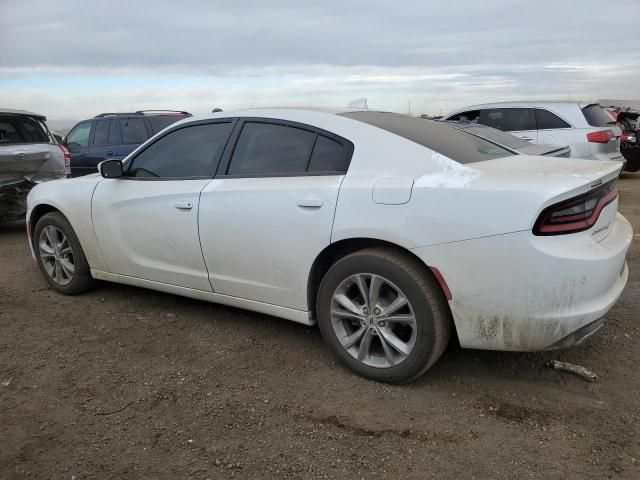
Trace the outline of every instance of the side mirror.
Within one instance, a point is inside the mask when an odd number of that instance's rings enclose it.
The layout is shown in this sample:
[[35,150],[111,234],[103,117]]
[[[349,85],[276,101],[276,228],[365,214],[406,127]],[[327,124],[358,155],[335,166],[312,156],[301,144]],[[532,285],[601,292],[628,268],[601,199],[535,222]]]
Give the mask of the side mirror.
[[123,166],[121,160],[105,160],[98,164],[98,169],[102,177],[107,178],[119,178],[124,176],[123,170]]

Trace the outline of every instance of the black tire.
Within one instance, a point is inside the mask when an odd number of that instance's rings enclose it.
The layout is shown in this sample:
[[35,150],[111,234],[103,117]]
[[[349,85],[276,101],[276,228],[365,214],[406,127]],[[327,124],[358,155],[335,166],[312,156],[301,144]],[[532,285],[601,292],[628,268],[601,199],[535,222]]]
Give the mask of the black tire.
[[[90,273],[90,268],[78,239],[73,229],[67,219],[60,212],[51,212],[41,217],[36,224],[33,234],[33,245],[38,265],[43,275],[51,287],[55,290],[66,295],[75,295],[86,291],[93,287],[95,282]],[[53,226],[63,233],[68,240],[72,252],[73,262],[75,269],[69,283],[63,285],[57,282],[52,277],[47,271],[39,251],[39,243],[43,230],[48,226]]]
[[[316,308],[319,327],[326,343],[330,349],[345,365],[358,374],[372,380],[389,383],[404,383],[415,379],[421,375],[439,359],[445,350],[449,341],[452,323],[448,306],[439,285],[431,273],[425,266],[408,255],[390,248],[371,248],[359,251],[344,257],[331,266],[320,284]],[[334,293],[341,283],[350,277],[360,273],[372,274],[384,277],[395,284],[405,295],[412,307],[416,321],[416,332],[415,343],[412,350],[404,360],[395,365],[382,368],[367,365],[355,358],[343,347],[332,325],[331,312]]]

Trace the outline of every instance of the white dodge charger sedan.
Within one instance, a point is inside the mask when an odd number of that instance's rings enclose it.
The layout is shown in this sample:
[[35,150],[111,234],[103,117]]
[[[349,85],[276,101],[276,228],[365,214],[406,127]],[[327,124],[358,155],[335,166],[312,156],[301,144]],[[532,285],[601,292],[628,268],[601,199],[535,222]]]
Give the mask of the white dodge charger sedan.
[[629,222],[617,212],[618,197],[615,183],[622,163],[516,155],[493,143],[441,123],[390,113],[360,110],[256,109],[185,119],[157,134],[122,161],[111,159],[100,164],[100,174],[42,184],[31,190],[28,200],[27,226],[33,255],[51,287],[67,295],[86,291],[97,280],[106,280],[244,308],[311,325],[317,321],[325,341],[336,356],[355,372],[377,381],[404,382],[423,374],[442,354],[453,331],[464,348],[531,351],[570,347],[594,333],[624,289],[628,274],[625,257],[633,235]]

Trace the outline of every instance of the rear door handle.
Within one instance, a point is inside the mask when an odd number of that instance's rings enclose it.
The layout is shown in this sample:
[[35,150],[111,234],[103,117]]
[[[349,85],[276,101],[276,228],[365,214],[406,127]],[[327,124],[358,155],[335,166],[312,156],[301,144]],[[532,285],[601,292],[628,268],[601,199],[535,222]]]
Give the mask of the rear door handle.
[[193,207],[193,202],[189,201],[179,201],[174,204],[175,208],[179,210],[191,210]]
[[300,207],[307,208],[318,208],[322,207],[323,203],[322,199],[312,198],[310,199],[298,199],[296,204]]
[[115,154],[114,153],[113,151],[107,151],[106,154],[107,156],[111,156]]

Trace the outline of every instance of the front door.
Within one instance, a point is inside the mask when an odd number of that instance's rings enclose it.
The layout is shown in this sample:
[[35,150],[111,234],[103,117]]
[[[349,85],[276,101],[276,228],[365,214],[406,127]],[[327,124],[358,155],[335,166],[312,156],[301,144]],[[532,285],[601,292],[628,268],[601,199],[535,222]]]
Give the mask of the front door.
[[225,122],[188,124],[169,131],[131,159],[125,166],[126,177],[122,178],[104,179],[97,185],[93,198],[92,213],[98,243],[109,272],[198,290],[212,291],[198,236],[198,219],[200,204],[200,193],[212,178],[232,127],[231,121]]
[[69,132],[65,139],[65,145],[70,153],[70,163],[71,171],[73,176],[78,176],[87,174],[87,157],[89,150],[89,145],[92,123],[91,121],[86,121],[78,124]]
[[237,142],[229,161],[223,161],[222,172],[202,190],[200,212],[200,238],[214,291],[218,293],[306,311],[308,276],[315,257],[329,244],[339,188],[350,158],[349,143],[345,140],[303,125],[296,126],[271,120],[248,119],[238,127]]

